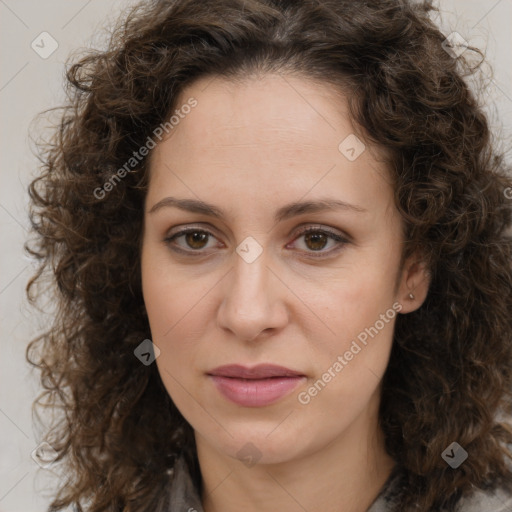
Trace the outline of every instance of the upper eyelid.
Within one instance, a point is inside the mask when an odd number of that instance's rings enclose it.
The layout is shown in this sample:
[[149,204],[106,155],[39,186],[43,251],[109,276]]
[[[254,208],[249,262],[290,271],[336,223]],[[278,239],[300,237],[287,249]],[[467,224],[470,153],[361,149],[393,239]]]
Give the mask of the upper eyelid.
[[215,233],[216,230],[210,227],[206,228],[201,226],[187,225],[177,226],[175,231],[173,227],[173,229],[168,231],[164,238],[166,240],[184,235],[188,232],[198,231],[199,232],[204,232],[211,236],[212,236],[218,239],[218,237]]
[[[313,230],[322,231],[328,234],[337,235],[350,241],[351,236],[344,231],[340,229],[313,223],[303,223],[294,228],[287,236],[291,236],[292,232],[296,232],[295,236],[299,236],[308,231],[309,230]],[[218,237],[215,233],[217,229],[210,225],[206,227],[200,225],[188,224],[177,226],[167,232],[166,237],[167,238],[186,233],[188,231],[196,230],[205,232],[213,236]]]

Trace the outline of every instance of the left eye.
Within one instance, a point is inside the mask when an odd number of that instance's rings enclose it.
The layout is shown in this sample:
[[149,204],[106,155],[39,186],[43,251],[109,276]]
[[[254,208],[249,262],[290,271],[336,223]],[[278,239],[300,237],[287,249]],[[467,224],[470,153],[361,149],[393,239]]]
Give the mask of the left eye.
[[[297,235],[291,244],[296,244],[297,241],[302,239],[301,247],[295,247],[303,252],[310,253],[311,256],[321,256],[334,251],[339,247],[345,245],[349,241],[344,237],[337,233],[329,231],[324,228],[308,228]],[[214,235],[208,231],[196,228],[189,228],[178,232],[166,238],[165,241],[172,249],[179,252],[200,253],[204,249],[213,248],[216,244],[209,246],[209,242],[216,239]],[[177,243],[179,239],[183,243]],[[285,247],[289,248],[290,244]]]
[[[306,249],[300,249],[309,252],[319,252],[322,254],[328,253],[335,250],[336,246],[340,246],[348,242],[348,240],[339,234],[324,229],[314,228],[309,228],[300,234],[294,241],[304,239],[302,244]],[[331,248],[327,250],[324,250],[329,243],[331,241]]]

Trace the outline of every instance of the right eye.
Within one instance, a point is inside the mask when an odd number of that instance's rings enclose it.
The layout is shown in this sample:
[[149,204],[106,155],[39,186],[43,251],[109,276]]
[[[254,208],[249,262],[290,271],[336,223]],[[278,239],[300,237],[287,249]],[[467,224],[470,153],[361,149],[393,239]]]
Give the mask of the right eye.
[[[211,238],[215,238],[213,234],[205,230],[197,228],[186,228],[175,233],[165,238],[165,242],[171,249],[179,252],[198,253],[203,253],[202,249],[213,248],[207,246]],[[181,244],[177,242],[181,240]]]

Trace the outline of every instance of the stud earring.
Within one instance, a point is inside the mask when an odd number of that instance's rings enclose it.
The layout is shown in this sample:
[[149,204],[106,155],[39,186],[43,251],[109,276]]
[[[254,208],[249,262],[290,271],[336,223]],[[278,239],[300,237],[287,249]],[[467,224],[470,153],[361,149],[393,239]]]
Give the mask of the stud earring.
[[416,299],[415,298],[415,296],[411,293],[409,293],[409,298],[412,300]]

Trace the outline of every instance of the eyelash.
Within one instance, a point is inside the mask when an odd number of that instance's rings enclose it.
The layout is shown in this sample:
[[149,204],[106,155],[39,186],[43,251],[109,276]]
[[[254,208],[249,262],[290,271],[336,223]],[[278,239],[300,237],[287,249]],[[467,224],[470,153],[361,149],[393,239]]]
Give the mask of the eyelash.
[[[318,233],[326,235],[337,243],[337,247],[327,251],[320,250],[318,251],[306,251],[306,253],[309,257],[318,258],[325,257],[337,252],[350,242],[348,238],[323,227],[310,226],[304,229],[303,229],[295,236],[294,241],[307,234],[312,233]],[[177,239],[190,233],[204,233],[208,235],[208,242],[210,237],[216,238],[214,234],[207,230],[200,228],[189,227],[175,233],[165,238],[164,241],[173,251],[188,255],[194,257],[202,256],[204,253],[202,249],[194,250],[193,249],[187,250],[176,246],[172,243]]]

